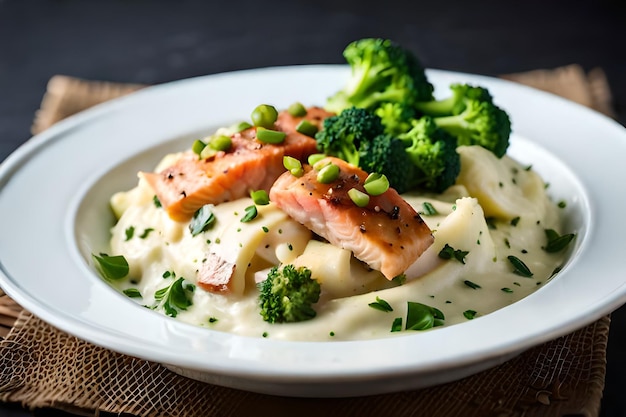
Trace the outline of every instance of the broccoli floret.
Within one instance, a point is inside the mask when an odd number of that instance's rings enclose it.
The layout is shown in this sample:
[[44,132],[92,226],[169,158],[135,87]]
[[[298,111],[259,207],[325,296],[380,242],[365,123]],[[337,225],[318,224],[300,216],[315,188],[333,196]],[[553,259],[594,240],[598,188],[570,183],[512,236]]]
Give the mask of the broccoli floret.
[[319,300],[321,288],[319,283],[311,277],[311,271],[305,267],[296,268],[293,264],[288,264],[281,267],[273,267],[268,274],[268,278],[259,284],[260,293],[259,298],[261,313],[264,320],[270,323],[297,322],[312,319],[317,315],[312,306]]
[[388,102],[387,103],[383,103],[373,111],[381,118],[386,133],[396,136],[406,132],[411,128],[411,121],[415,118],[416,114],[415,109],[405,104]]
[[456,150],[457,140],[444,130],[438,127],[431,117],[425,115],[419,119],[414,119],[410,130],[404,134],[400,135],[400,139],[405,142],[405,151],[413,164],[418,169],[418,173],[414,176],[412,182],[429,191],[442,192],[450,186],[454,184],[460,171],[460,157]]
[[360,148],[363,142],[368,142],[385,131],[380,118],[371,112],[361,108],[351,107],[344,110],[337,115],[326,118],[323,123],[323,129],[318,132],[315,137],[318,149],[325,154],[338,157],[356,166],[360,166]]
[[415,177],[419,174],[405,149],[405,143],[401,140],[388,134],[382,134],[375,137],[370,141],[363,143],[360,149],[360,167],[368,173],[377,173],[384,174],[387,178],[391,187],[395,189],[398,193],[403,193],[412,189],[418,184]]
[[427,79],[423,66],[414,54],[389,39],[371,38],[366,38],[348,44],[342,54],[351,68],[351,74],[345,86],[328,99],[325,108],[329,111],[337,113],[352,106],[370,109],[377,107],[384,102],[396,102],[411,105],[415,102],[432,100],[433,86]]
[[497,157],[501,157],[505,154],[508,147],[511,130],[511,122],[508,114],[494,103],[491,95],[486,88],[472,86],[465,84],[452,84],[450,88],[452,92],[451,96],[442,100],[434,100],[416,103],[414,107],[424,115],[432,116],[434,121],[438,126],[457,138],[457,146],[466,145],[480,145],[494,153]]

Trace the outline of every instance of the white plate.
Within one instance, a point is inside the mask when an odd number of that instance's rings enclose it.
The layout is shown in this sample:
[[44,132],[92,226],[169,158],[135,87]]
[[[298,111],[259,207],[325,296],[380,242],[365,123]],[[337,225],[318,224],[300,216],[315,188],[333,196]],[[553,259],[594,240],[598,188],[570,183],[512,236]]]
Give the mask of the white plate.
[[455,326],[383,340],[348,342],[289,342],[241,337],[187,325],[141,307],[108,287],[88,265],[90,253],[105,250],[113,219],[107,204],[111,193],[135,186],[137,170],[151,168],[165,152],[182,149],[199,135],[249,117],[250,112],[258,103],[270,103],[282,108],[297,100],[310,104],[323,104],[326,97],[341,86],[348,73],[346,66],[301,66],[254,70],[196,78],[153,87],[68,118],[25,144],[0,165],[0,284],[8,295],[45,321],[84,340],[123,353],[165,364],[181,373],[216,384],[265,393],[298,396],[354,396],[417,388],[454,380],[499,364],[528,348],[573,331],[614,310],[626,301],[626,280],[622,260],[626,230],[623,213],[626,202],[623,185],[626,180],[626,131],[622,126],[597,113],[557,97],[505,81],[466,74],[429,70],[428,75],[439,93],[445,93],[451,81],[472,82],[489,88],[496,100],[512,116],[514,132],[509,154],[526,164],[531,164],[547,180],[554,198],[567,200],[567,228],[578,233],[572,259],[558,276],[529,297],[489,315]]

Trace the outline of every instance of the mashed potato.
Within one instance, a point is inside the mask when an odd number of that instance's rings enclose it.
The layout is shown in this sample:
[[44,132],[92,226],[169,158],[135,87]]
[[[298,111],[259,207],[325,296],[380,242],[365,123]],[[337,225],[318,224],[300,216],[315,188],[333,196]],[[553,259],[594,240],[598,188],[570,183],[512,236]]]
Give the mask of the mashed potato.
[[[546,244],[546,228],[562,233],[558,207],[547,195],[543,181],[538,175],[507,156],[499,159],[481,147],[459,147],[462,170],[455,185],[440,195],[407,194],[403,196],[420,213],[433,232],[435,242],[406,272],[404,281],[388,281],[377,271],[369,270],[349,252],[316,239],[310,231],[291,219],[272,204],[259,207],[259,215],[252,222],[242,223],[241,218],[252,201],[247,198],[218,205],[212,208],[216,220],[214,227],[195,236],[190,235],[188,222],[177,222],[170,219],[164,210],[155,204],[152,191],[141,178],[136,188],[113,196],[110,203],[119,220],[112,230],[111,252],[126,257],[130,268],[128,278],[111,284],[143,305],[187,323],[241,335],[292,340],[346,340],[389,337],[403,332],[390,332],[395,319],[407,317],[407,302],[418,302],[436,308],[445,315],[444,325],[449,326],[482,316],[519,300],[541,287],[564,262],[564,253],[548,253],[541,248]],[[321,285],[322,295],[315,307],[317,315],[314,319],[300,323],[269,324],[259,315],[257,282],[274,264],[291,263],[308,267]],[[210,252],[237,266],[231,292],[219,293],[205,291],[195,285]],[[185,310],[168,311],[162,303],[163,290],[182,277],[192,304]],[[378,297],[389,303],[393,311],[385,312],[369,307]],[[445,247],[459,252],[450,259],[443,259],[439,254]],[[521,272],[520,263],[528,269]]]

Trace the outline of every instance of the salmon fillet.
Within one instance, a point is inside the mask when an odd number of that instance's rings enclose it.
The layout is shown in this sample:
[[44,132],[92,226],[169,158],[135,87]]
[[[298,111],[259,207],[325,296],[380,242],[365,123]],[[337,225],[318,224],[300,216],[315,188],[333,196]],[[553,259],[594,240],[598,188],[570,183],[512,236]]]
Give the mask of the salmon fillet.
[[363,184],[368,174],[364,171],[338,158],[328,157],[322,161],[334,163],[340,167],[339,179],[325,185],[316,181],[317,173],[309,164],[304,166],[305,174],[297,178],[289,172],[282,174],[276,181],[270,191],[270,199],[291,217],[334,245],[352,251],[355,257],[369,265],[372,269],[379,270],[388,279],[392,279],[406,270],[434,241],[431,231],[417,212],[392,187],[379,196],[371,196],[368,205],[362,208],[355,205],[347,193],[352,187],[364,192]]
[[283,156],[288,155],[302,160],[317,151],[315,139],[297,132],[296,127],[303,118],[320,127],[324,118],[333,115],[318,107],[308,108],[306,117],[295,117],[284,111],[279,113],[274,129],[287,133],[285,140],[279,144],[264,143],[256,139],[256,127],[231,135],[232,145],[227,152],[219,152],[213,158],[199,159],[198,155],[189,150],[172,165],[159,172],[144,172],[140,173],[154,191],[160,202],[172,219],[179,221],[189,220],[198,209],[207,204],[218,204],[247,196],[251,190],[269,190],[274,181],[285,170],[283,166]]

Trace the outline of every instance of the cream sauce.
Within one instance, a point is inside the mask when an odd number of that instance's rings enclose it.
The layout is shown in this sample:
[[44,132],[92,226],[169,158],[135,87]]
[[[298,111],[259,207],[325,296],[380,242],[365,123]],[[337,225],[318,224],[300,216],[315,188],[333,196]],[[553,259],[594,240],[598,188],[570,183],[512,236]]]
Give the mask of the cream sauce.
[[[406,194],[405,198],[419,212],[424,212],[423,203],[428,202],[438,211],[436,215],[422,215],[433,232],[436,242],[406,271],[407,279],[403,285],[387,281],[378,271],[369,271],[347,251],[311,239],[313,234],[272,205],[259,207],[259,216],[248,224],[239,221],[252,201],[246,198],[212,207],[217,220],[213,228],[194,237],[188,232],[188,222],[175,222],[153,203],[153,192],[142,179],[134,190],[113,195],[111,204],[120,221],[112,228],[111,253],[124,255],[130,266],[129,278],[113,284],[120,290],[135,288],[143,295],[136,302],[164,313],[154,297],[155,292],[172,283],[174,274],[193,284],[208,253],[215,253],[237,264],[239,276],[233,291],[226,293],[211,293],[196,287],[190,308],[178,312],[176,319],[207,328],[249,336],[311,341],[367,339],[397,336],[407,333],[389,331],[395,318],[406,319],[407,301],[418,302],[437,308],[445,314],[445,327],[469,320],[464,313],[474,310],[475,319],[520,300],[541,287],[564,261],[564,253],[550,254],[541,249],[546,242],[545,229],[551,228],[561,232],[559,209],[546,193],[543,181],[537,174],[507,157],[498,159],[481,148],[460,147],[462,170],[456,185],[440,195]],[[307,265],[321,284],[323,296],[315,306],[317,317],[301,323],[269,324],[260,317],[255,282],[267,274],[268,269],[279,262]],[[455,249],[467,251],[464,261],[441,259],[437,254],[447,244]],[[531,278],[517,274],[508,258],[511,254],[524,262],[533,273]],[[394,308],[392,312],[382,312],[368,306],[377,296],[385,300]],[[129,239],[127,231],[132,228],[135,232]]]

